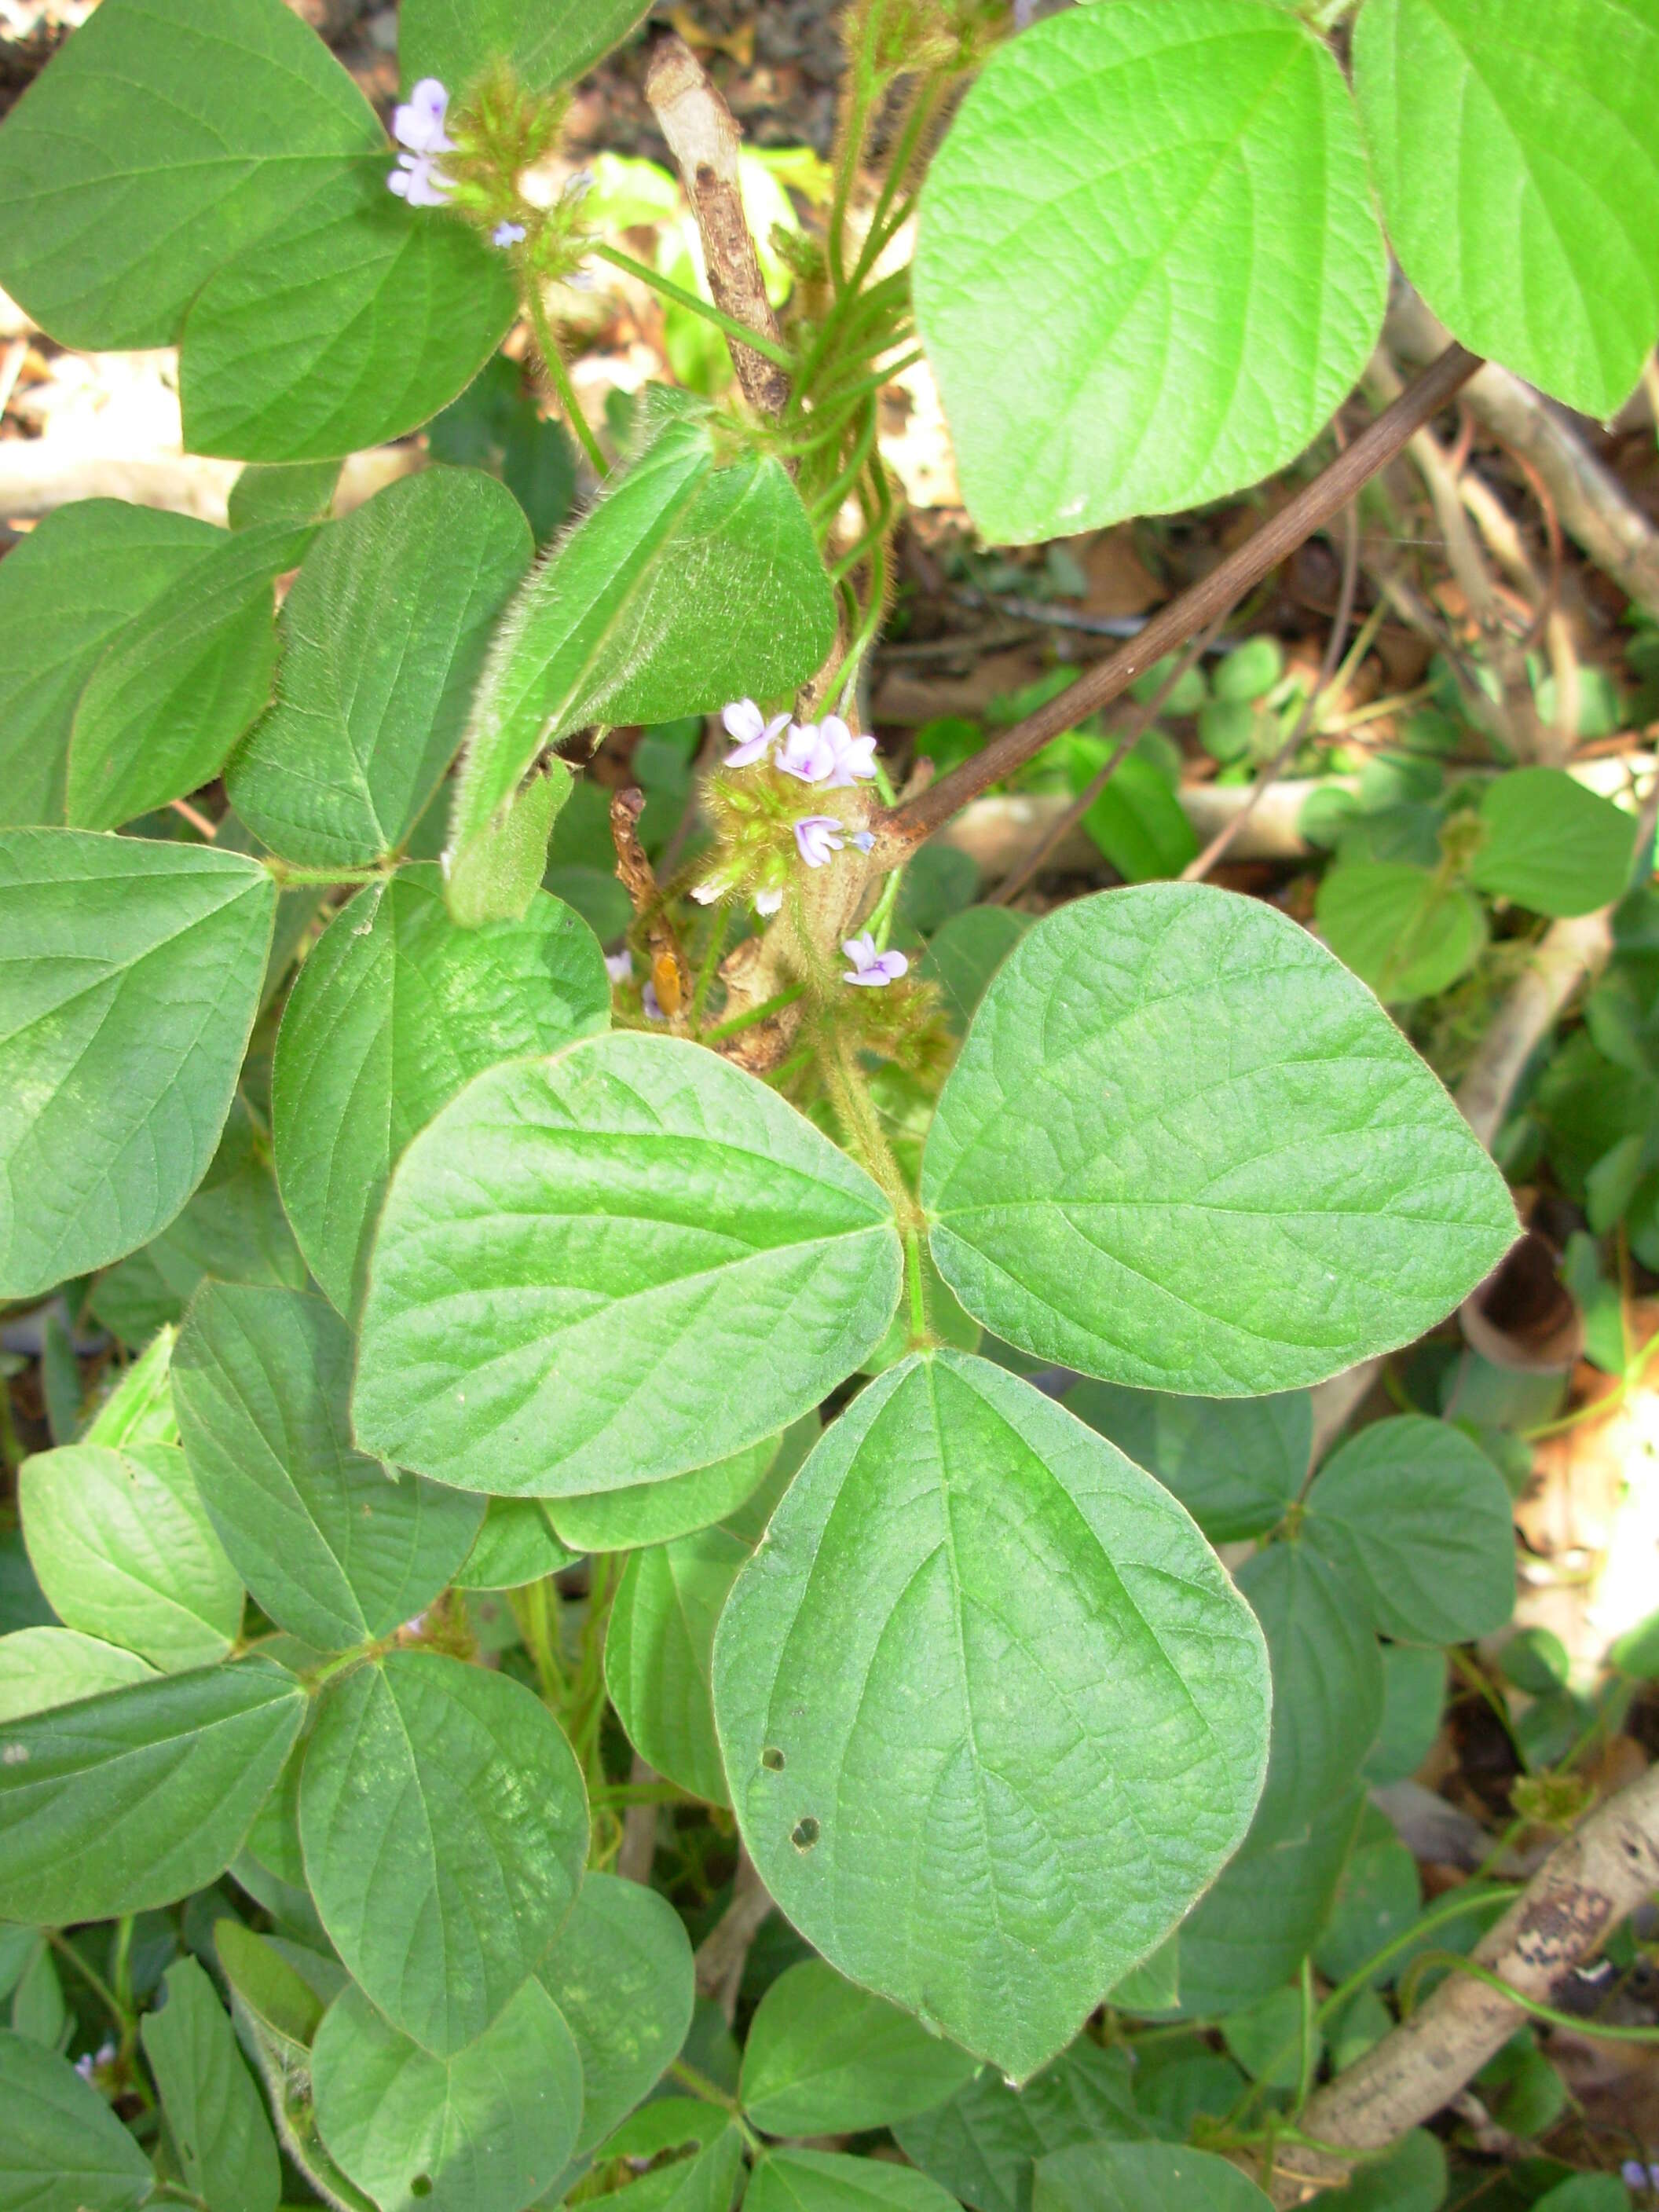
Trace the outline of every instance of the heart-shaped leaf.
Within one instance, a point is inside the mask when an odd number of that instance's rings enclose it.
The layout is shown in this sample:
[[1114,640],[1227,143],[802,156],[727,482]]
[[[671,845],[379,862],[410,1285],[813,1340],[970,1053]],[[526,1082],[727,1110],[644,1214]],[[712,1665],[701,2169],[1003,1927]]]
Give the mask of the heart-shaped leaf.
[[1415,1337],[1443,1316],[1495,1266],[1516,1233],[1514,1211],[1503,1180],[1438,1083],[1365,989],[1308,934],[1267,904],[1203,886],[1158,884],[1081,899],[1044,918],[1012,951],[989,988],[942,1095],[923,1158],[922,1191],[939,1270],[969,1313],[1022,1349],[1114,1382],[1212,1396],[1245,1396],[1302,1386]]
[[568,2024],[580,2057],[584,2100],[576,2154],[592,2152],[653,2087],[683,2046],[691,2022],[695,1994],[693,1958],[684,1923],[665,1897],[639,1883],[606,1874],[588,1874],[574,1906],[538,1972]]
[[910,1358],[863,1391],[806,1461],[728,1600],[715,1641],[714,1693],[721,1746],[744,1840],[774,1898],[830,1963],[1016,2076],[1029,2075],[1067,2043],[1107,1988],[1162,1940],[1243,1838],[1261,1787],[1267,1738],[1267,1657],[1253,1619],[1185,1512],[1160,1486],[1022,1380],[971,1355],[945,1352]]

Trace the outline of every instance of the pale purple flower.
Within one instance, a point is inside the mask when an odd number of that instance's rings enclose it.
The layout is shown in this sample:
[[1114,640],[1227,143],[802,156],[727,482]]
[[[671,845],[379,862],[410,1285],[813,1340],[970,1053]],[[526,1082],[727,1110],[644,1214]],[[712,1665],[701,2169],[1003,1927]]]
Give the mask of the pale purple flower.
[[808,783],[821,783],[832,774],[837,761],[833,740],[828,733],[828,725],[791,724],[786,743],[777,754],[776,765],[781,770]]
[[866,734],[854,736],[842,719],[833,715],[826,717],[821,726],[822,735],[831,750],[832,771],[829,778],[829,788],[851,787],[856,781],[872,780],[876,774],[874,735]]
[[744,768],[765,758],[776,738],[790,721],[787,711],[768,720],[754,701],[746,697],[726,705],[720,716],[726,731],[736,742],[736,748],[726,757],[725,768]]
[[801,859],[807,866],[814,868],[825,865],[835,853],[843,847],[843,824],[835,817],[812,815],[798,818],[794,824],[794,833]]
[[605,964],[610,979],[614,985],[625,985],[631,978],[633,971],[632,956],[629,949],[625,946],[615,953],[605,957]]
[[1036,19],[1040,0],[1013,0],[1014,27],[1017,32],[1026,29]]
[[781,888],[759,890],[754,896],[753,905],[757,914],[765,918],[774,915],[781,909],[783,896]]
[[897,951],[878,951],[872,934],[866,933],[842,942],[842,951],[854,965],[843,973],[842,981],[852,984],[881,988],[905,975],[909,964],[907,956]]
[[523,241],[526,235],[526,227],[504,218],[491,233],[491,244],[500,249],[506,250]]
[[75,2069],[84,2081],[91,2081],[95,2070],[112,2064],[118,2056],[117,2045],[112,2041],[106,2041],[95,2052],[84,2054],[75,2062]]
[[1626,2160],[1620,2169],[1622,2180],[1632,2191],[1652,2190],[1659,2192],[1659,2162],[1650,2163],[1644,2166],[1641,2161],[1633,2159]]
[[395,107],[392,120],[392,134],[398,143],[416,155],[435,155],[455,150],[454,143],[448,137],[445,127],[449,95],[441,80],[426,77],[413,87],[409,101]]
[[659,1000],[653,982],[647,979],[643,988],[641,997],[642,1009],[647,1018],[654,1021],[665,1021],[666,1017]]
[[867,830],[862,830],[853,834],[850,842],[854,848],[861,853],[867,854],[872,849],[875,840],[873,833]]
[[436,167],[436,156],[456,149],[445,128],[449,94],[441,81],[428,77],[414,86],[409,101],[396,107],[392,120],[392,133],[398,144],[407,149],[398,155],[398,167],[387,177],[388,188],[413,206],[443,206],[455,182]]
[[561,199],[566,205],[575,206],[592,190],[596,181],[595,173],[591,168],[582,167],[571,173],[562,187]]

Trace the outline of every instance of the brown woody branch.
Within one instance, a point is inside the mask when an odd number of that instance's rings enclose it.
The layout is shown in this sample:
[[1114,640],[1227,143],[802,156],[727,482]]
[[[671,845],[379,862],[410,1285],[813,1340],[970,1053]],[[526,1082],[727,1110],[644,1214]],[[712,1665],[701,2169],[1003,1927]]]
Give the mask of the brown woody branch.
[[1478,357],[1455,344],[1450,346],[1327,468],[1231,556],[1155,616],[1133,641],[1087,672],[1056,698],[990,742],[983,750],[921,793],[882,817],[872,862],[888,867],[897,865],[966,802],[1027,762],[1051,739],[1121,696],[1140,673],[1168,653],[1177,650],[1262,579],[1351,500],[1459,390],[1480,366]]
[[[1564,1978],[1599,1948],[1611,1932],[1659,1883],[1659,1765],[1609,1800],[1553,1852],[1510,1910],[1474,1949],[1472,1959],[1526,1999],[1551,2004]],[[1444,2106],[1525,2021],[1525,2008],[1482,1981],[1453,1972],[1421,2007],[1310,2101],[1299,2124],[1303,2135],[1357,2154],[1382,2150]],[[1301,2148],[1284,2150],[1273,2185],[1274,2203],[1289,2208],[1346,2179],[1349,2161]]]
[[[724,100],[684,40],[672,33],[657,44],[644,88],[676,163],[700,234],[711,291],[720,310],[767,337],[780,340],[780,328],[767,295],[756,247],[747,223],[740,189],[738,128]],[[740,388],[758,412],[780,415],[789,396],[789,378],[781,368],[750,347],[732,341],[730,349]]]

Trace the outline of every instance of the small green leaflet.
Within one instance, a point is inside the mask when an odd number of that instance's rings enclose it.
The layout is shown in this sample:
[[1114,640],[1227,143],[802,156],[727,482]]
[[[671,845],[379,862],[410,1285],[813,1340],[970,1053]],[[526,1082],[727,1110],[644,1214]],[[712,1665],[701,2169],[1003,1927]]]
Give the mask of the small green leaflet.
[[342,166],[284,225],[219,269],[190,306],[182,335],[179,377],[185,441],[191,451],[273,463],[329,459],[393,440],[420,426],[457,396],[491,356],[513,322],[516,295],[507,261],[467,226],[407,208],[386,189],[390,164],[382,156]]
[[87,21],[15,107],[0,133],[0,283],[61,343],[97,350],[173,344],[187,304],[217,269],[256,240],[281,232],[321,185],[336,179],[349,159],[386,150],[384,135],[364,95],[313,32],[278,0],[126,0]]
[[428,2054],[380,2017],[359,1989],[349,1984],[329,2008],[315,2034],[311,2067],[319,2130],[331,2154],[383,2212],[413,2212],[424,2203],[447,2212],[517,2212],[542,2197],[564,2169],[574,2146],[582,2108],[582,2071],[575,2045],[556,2006],[532,1977],[478,2039],[446,2060]]
[[721,1609],[753,1544],[728,1528],[715,1526],[638,1552],[628,1561],[612,1606],[604,1654],[607,1691],[629,1741],[654,1770],[711,1804],[729,1805],[730,1798],[715,1733],[709,1683],[714,1636]]
[[69,1628],[40,1626],[18,1630],[0,1637],[0,1724],[23,1715],[47,1711],[125,1684],[146,1680],[156,1671],[143,1659],[120,1646]]
[[1036,2166],[1032,2212],[1268,2212],[1271,2201],[1245,2173],[1221,2156],[1176,2144],[1107,2142],[1072,2147],[1043,2158]]
[[714,1650],[714,1706],[738,1820],[751,1856],[779,1905],[830,1963],[1017,2077],[1030,2074],[1066,2044],[1107,1988],[1161,1941],[1241,1841],[1261,1788],[1267,1738],[1267,1658],[1253,1620],[1189,1518],[1161,1486],[1022,1380],[971,1355],[942,1352],[908,1359],[868,1387],[823,1437],[790,1488],[726,1605]]
[[434,467],[391,485],[319,537],[307,556],[278,619],[282,652],[275,702],[240,744],[227,771],[227,787],[239,815],[272,850],[305,866],[362,867],[401,848],[433,795],[457,747],[494,623],[533,550],[521,508],[505,487],[481,472]]
[[1615,902],[1629,885],[1638,832],[1635,819],[1608,799],[1589,791],[1564,769],[1540,767],[1516,769],[1493,781],[1481,801],[1480,816],[1486,836],[1472,864],[1473,881],[1491,895],[1506,897],[1537,913],[1555,916],[1576,916]]
[[693,1956],[684,1923],[672,1905],[654,1890],[611,1875],[589,1873],[574,1906],[538,1971],[540,1981],[568,2024],[580,2057],[584,2100],[576,2154],[592,2152],[654,2086],[683,2046],[691,2023],[695,1992]]
[[683,397],[655,422],[637,456],[614,476],[603,497],[531,576],[503,624],[477,700],[452,816],[450,843],[458,872],[504,811],[542,748],[590,723],[650,723],[716,709],[733,698],[782,696],[815,672],[834,641],[833,597],[799,494],[779,461],[754,453],[719,464],[711,419]]
[[463,932],[447,916],[438,869],[421,865],[362,893],[334,920],[304,963],[283,1013],[273,1069],[272,1134],[283,1197],[309,1266],[337,1309],[349,1315],[361,1301],[373,1230],[394,1163],[412,1138],[471,1079],[499,1062],[544,1052],[609,1026],[611,988],[598,943],[574,912],[547,894],[536,893],[524,918]]
[[88,680],[75,712],[68,765],[67,811],[75,827],[112,829],[196,788],[218,774],[233,746],[270,697],[276,657],[273,580],[301,562],[313,535],[311,526],[277,523],[226,534],[161,602],[143,609],[113,640]]
[[1125,881],[1133,883],[1178,876],[1199,850],[1197,836],[1180,803],[1172,783],[1153,762],[1132,752],[1118,764],[1110,780],[1084,815],[1081,826]]
[[744,2203],[754,2212],[951,2212],[952,2201],[937,2184],[914,2169],[886,2161],[803,2148],[769,2149],[755,2163]]
[[925,1152],[921,1189],[939,1269],[964,1306],[991,1330],[1030,1353],[1119,1383],[1231,1398],[1303,1386],[1421,1334],[1486,1275],[1515,1236],[1514,1210],[1502,1178],[1433,1076],[1363,987],[1305,932],[1266,904],[1200,885],[1152,884],[1079,900],[1044,918],[1012,951],[991,985],[942,1094]]
[[391,2023],[440,2058],[459,2053],[495,2021],[534,1969],[569,1910],[580,1881],[589,1836],[582,1774],[551,1712],[526,1687],[507,1677],[428,1651],[392,1651],[331,1683],[322,1699],[301,1781],[300,1827],[308,1881],[325,1927],[352,1976]]
[[744,2051],[739,2094],[748,2119],[769,2135],[793,2136],[845,2134],[877,2127],[932,2109],[953,2095],[980,2072],[979,2062],[921,2026],[910,2014],[848,1982],[820,1960],[806,1960],[787,1970],[766,1991],[754,2017]]
[[1266,476],[1317,434],[1363,368],[1382,326],[1387,265],[1357,124],[1334,58],[1289,11],[1259,0],[1114,0],[1041,21],[992,54],[958,112],[923,186],[914,282],[918,325],[939,382],[967,502],[986,538],[1019,544],[1200,503]]
[[478,1078],[410,1145],[394,1176],[374,1250],[353,1403],[361,1445],[448,1484],[502,1494],[577,1495],[659,1480],[735,1452],[797,1419],[859,1364],[884,1332],[897,1298],[902,1261],[890,1206],[872,1180],[766,1085],[708,1050],[682,1040],[620,1032],[581,1042],[549,1060],[500,1066]]
[[[779,1455],[784,1440],[769,1437],[708,1467],[693,1469],[660,1482],[548,1502],[552,1523],[568,1544],[580,1551],[623,1551],[665,1543],[725,1519],[756,1492]],[[816,1414],[793,1425],[803,1431],[802,1449],[792,1456],[796,1467],[817,1436]]]
[[176,1215],[207,1169],[222,1127],[257,1006],[276,902],[270,875],[250,859],[199,848],[47,829],[0,831],[0,1036],[8,1080],[0,1095],[0,1297],[29,1297],[144,1244]]
[[321,523],[328,519],[340,481],[342,464],[335,460],[319,462],[251,464],[242,470],[229,489],[227,518],[233,531],[268,522]]
[[1383,1672],[1383,1706],[1376,1736],[1361,1769],[1363,1780],[1374,1787],[1413,1776],[1434,1745],[1445,1703],[1446,1660],[1443,1651],[1391,1643],[1382,1649]]
[[743,2166],[743,2140],[735,2124],[729,2122],[694,2156],[664,2166],[611,2193],[615,2212],[728,2212]]
[[1450,1423],[1403,1415],[1373,1424],[1344,1443],[1323,1467],[1309,1497],[1305,1530],[1309,1540],[1362,1590],[1381,1632],[1406,1644],[1438,1646],[1469,1641],[1494,1631],[1509,1620],[1515,1601],[1515,1540],[1510,1501],[1502,1479],[1480,1448]]
[[105,651],[130,621],[169,595],[223,536],[204,521],[105,498],[75,502],[50,513],[0,562],[0,824],[46,824],[64,822],[70,730],[81,692]]
[[1316,916],[1321,934],[1339,958],[1389,1004],[1437,994],[1466,973],[1487,946],[1488,927],[1482,904],[1468,890],[1440,881],[1433,871],[1406,861],[1345,860],[1324,875],[1316,895]]
[[30,1457],[21,1470],[19,1492],[26,1541],[43,1589],[65,1626],[129,1649],[167,1673],[210,1665],[227,1656],[241,1628],[244,1583],[214,1531],[182,1449],[172,1444],[135,1444],[123,1449],[75,1444]]
[[322,1299],[296,1291],[207,1283],[191,1303],[173,1359],[173,1391],[187,1455],[214,1527],[258,1604],[274,1623],[322,1651],[343,1650],[389,1633],[438,1595],[468,1553],[482,1518],[482,1502],[396,1472],[353,1449],[347,1407],[354,1349],[347,1327]]
[[1031,924],[1031,916],[1006,907],[974,906],[949,916],[930,939],[918,970],[920,977],[936,983],[943,996],[946,1018],[958,1035],[965,1030],[993,976]]
[[1659,15],[1647,0],[1550,0],[1547,6],[1515,8],[1500,0],[1367,0],[1353,33],[1354,88],[1391,240],[1407,276],[1455,337],[1577,409],[1609,418],[1629,394],[1659,333],[1659,118],[1650,94],[1659,71]]
[[278,2154],[270,2121],[213,1984],[195,1958],[176,1961],[165,1976],[165,2003],[144,2015],[142,2026],[143,2049],[156,2078],[172,2141],[178,2149],[186,2186],[220,2212],[274,2212],[282,2191]]
[[398,23],[398,50],[405,92],[419,77],[434,76],[461,95],[497,62],[506,62],[526,90],[544,91],[577,78],[623,39],[646,11],[647,0],[404,0]]
[[1065,1406],[1175,1492],[1212,1543],[1262,1535],[1280,1522],[1302,1488],[1312,1452],[1312,1402],[1305,1391],[1247,1399],[1201,1399],[1085,1381],[1066,1394]]
[[81,2078],[69,2061],[34,2042],[0,2027],[0,2212],[134,2212],[152,2196],[155,2180],[149,2161],[99,2092]]
[[1359,1818],[1364,1801],[1358,1795],[1331,1806],[1291,1835],[1252,1834],[1180,1928],[1182,2006],[1189,2015],[1223,2014],[1255,2002],[1285,1983],[1310,1949],[1328,1916]]
[[[514,1589],[574,1565],[580,1553],[567,1549],[557,1539],[542,1500],[532,1498],[490,1498],[473,1544],[452,1578],[457,1588],[477,1589]],[[466,1493],[451,1492],[457,1499],[466,1499]]]
[[1125,2051],[1105,2051],[1085,2036],[1017,2091],[988,2069],[936,2110],[896,2124],[893,2132],[908,2158],[978,2212],[1030,2212],[1034,2162],[1047,2153],[1073,2143],[1109,2137],[1140,2138],[1148,2131],[1134,2109],[1133,2082]]
[[1362,1595],[1307,1544],[1287,1540],[1269,1546],[1243,1564],[1237,1584],[1255,1611],[1267,1644],[1273,1684],[1272,1747],[1266,1784],[1252,1833],[1256,1841],[1296,1832],[1334,1801],[1350,1796],[1380,1722],[1383,1694],[1381,1656]]
[[[1342,1874],[1333,1910],[1316,1946],[1315,1959],[1321,1972],[1333,1986],[1361,1972],[1383,1946],[1415,1924],[1423,1906],[1422,1887],[1415,1857],[1377,1807],[1368,1804],[1362,1815],[1360,1829]],[[1396,1957],[1373,1971],[1368,1978],[1374,1986],[1387,1987],[1397,1978],[1401,1963]]]
[[234,1857],[282,1766],[305,1713],[306,1696],[293,1676],[257,1656],[228,1666],[151,1680],[6,1724],[0,1738],[0,1917],[58,1925],[161,1907],[210,1883]]

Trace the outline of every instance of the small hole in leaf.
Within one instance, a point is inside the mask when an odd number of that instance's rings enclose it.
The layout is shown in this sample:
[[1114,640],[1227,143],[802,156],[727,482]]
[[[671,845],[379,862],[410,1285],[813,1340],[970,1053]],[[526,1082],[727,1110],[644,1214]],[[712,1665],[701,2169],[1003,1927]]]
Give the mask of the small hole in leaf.
[[818,1839],[820,1832],[820,1825],[816,1818],[807,1814],[799,1820],[792,1832],[791,1840],[797,1849],[804,1852],[811,1850]]
[[763,1767],[771,1771],[782,1771],[786,1764],[786,1755],[781,1748],[775,1747],[767,1747],[762,1752],[761,1761]]
[[413,2197],[424,2198],[432,2194],[434,2185],[431,2177],[425,2173],[420,2173],[412,2178],[409,2185],[409,2192]]

